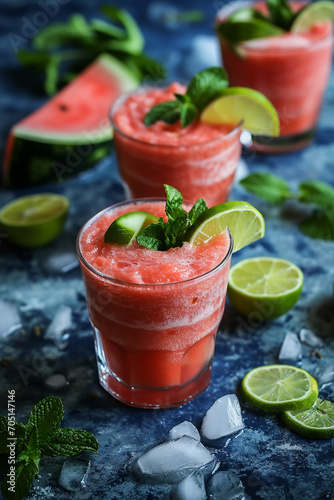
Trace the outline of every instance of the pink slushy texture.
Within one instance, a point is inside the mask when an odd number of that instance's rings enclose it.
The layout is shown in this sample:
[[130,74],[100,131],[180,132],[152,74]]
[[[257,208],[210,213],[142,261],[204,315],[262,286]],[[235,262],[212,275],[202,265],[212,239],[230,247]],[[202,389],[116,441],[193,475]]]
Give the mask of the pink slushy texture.
[[186,88],[175,82],[165,89],[150,89],[134,93],[126,98],[124,102],[116,104],[112,113],[112,119],[114,126],[114,139],[120,173],[129,188],[133,198],[165,196],[163,184],[169,184],[178,189],[187,200],[194,201],[203,197],[210,206],[224,202],[228,198],[241,152],[240,135],[241,131],[237,123],[221,125],[205,123],[197,119],[187,127],[182,128],[179,120],[172,125],[159,121],[149,127],[144,124],[144,116],[155,105],[175,98],[174,93],[184,93]]

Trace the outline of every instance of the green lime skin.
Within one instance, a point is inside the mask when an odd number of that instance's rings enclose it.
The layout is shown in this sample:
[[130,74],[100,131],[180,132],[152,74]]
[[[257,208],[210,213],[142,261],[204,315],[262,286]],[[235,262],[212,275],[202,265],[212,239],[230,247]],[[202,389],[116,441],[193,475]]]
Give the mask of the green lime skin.
[[281,418],[284,423],[289,429],[306,438],[319,439],[329,439],[334,438],[334,402],[329,401],[318,398],[313,406],[309,409],[292,411],[286,411],[281,414]]

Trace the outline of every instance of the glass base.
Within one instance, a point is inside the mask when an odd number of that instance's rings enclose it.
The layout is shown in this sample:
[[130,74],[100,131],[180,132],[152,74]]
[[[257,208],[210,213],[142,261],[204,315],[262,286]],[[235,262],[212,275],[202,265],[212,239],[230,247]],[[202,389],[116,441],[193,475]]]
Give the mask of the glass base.
[[315,132],[315,127],[305,132],[298,134],[290,136],[271,137],[265,136],[260,136],[252,135],[252,142],[250,148],[252,150],[259,153],[270,154],[281,154],[288,153],[300,150],[305,148],[311,144],[314,140]]
[[168,387],[160,387],[156,388],[152,387],[131,386],[125,382],[109,369],[107,364],[101,339],[98,331],[93,326],[94,332],[98,374],[100,383],[103,388],[116,399],[130,406],[139,408],[154,409],[171,408],[180,406],[199,395],[209,386],[210,382],[212,366],[212,357],[208,362],[204,368],[192,379],[181,385],[175,385]]

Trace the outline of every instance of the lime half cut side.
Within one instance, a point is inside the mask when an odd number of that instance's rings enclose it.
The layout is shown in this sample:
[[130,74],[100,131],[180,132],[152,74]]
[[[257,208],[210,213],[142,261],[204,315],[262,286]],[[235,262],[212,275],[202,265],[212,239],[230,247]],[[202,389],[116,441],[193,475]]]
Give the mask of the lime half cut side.
[[332,1],[317,1],[309,4],[300,10],[293,23],[291,29],[292,32],[297,32],[305,30],[313,26],[317,22],[330,21],[334,22],[334,5]]
[[318,398],[311,408],[302,410],[286,411],[281,415],[281,417],[286,426],[290,429],[304,437],[310,438],[323,439],[334,438],[334,402],[329,401]]
[[202,121],[217,124],[237,124],[242,122],[242,127],[254,135],[273,136],[278,136],[280,129],[280,121],[276,110],[269,100],[261,93],[252,89],[241,87],[230,87],[221,91],[221,96],[209,104],[203,111],[200,118]]
[[104,238],[104,243],[115,243],[124,246],[130,244],[135,239],[142,229],[157,221],[157,217],[147,212],[141,211],[131,211],[119,217],[113,221],[105,233]]
[[247,202],[241,201],[230,201],[210,208],[200,215],[189,229],[186,235],[186,240],[193,245],[198,245],[223,232],[229,227],[234,241],[234,252],[256,241],[264,236],[265,228],[265,224],[263,216],[257,209]]
[[42,194],[30,195],[19,198],[8,204],[0,211],[0,222],[3,230],[11,242],[19,246],[26,247],[38,247],[46,244],[50,242],[58,236],[62,230],[66,219],[69,207],[69,200],[64,196],[51,193],[44,193]]
[[316,380],[310,374],[304,370],[290,365],[269,365],[256,368],[247,373],[243,379],[242,384],[242,389],[247,400],[257,407],[270,411],[281,411],[297,410],[309,408],[315,403],[318,395],[318,388]]
[[260,311],[264,320],[272,320],[288,312],[296,303],[301,295],[303,284],[303,274],[300,268],[290,261],[283,259],[271,257],[257,257],[240,261],[230,269],[227,294],[232,304],[238,312],[246,316]]

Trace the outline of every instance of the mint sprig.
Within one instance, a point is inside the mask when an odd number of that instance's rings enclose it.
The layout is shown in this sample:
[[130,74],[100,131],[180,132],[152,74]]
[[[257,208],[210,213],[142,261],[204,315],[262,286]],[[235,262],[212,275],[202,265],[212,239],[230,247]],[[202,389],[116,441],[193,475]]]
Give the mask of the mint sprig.
[[28,48],[19,40],[23,38],[10,33],[8,38],[21,63],[33,70],[44,74],[44,91],[49,95],[53,95],[63,85],[67,83],[102,53],[108,53],[121,60],[138,79],[158,80],[165,77],[165,70],[159,62],[149,57],[143,52],[144,40],[141,30],[132,16],[125,10],[113,5],[102,5],[100,10],[105,19],[94,19],[88,20],[81,14],[74,14],[67,21],[48,24],[45,28],[41,28],[31,40]]
[[172,124],[180,120],[182,128],[191,124],[207,105],[219,96],[221,91],[228,86],[228,78],[225,70],[219,67],[211,67],[200,72],[195,75],[187,87],[185,94],[181,94],[175,93],[175,100],[167,101],[152,107],[145,117],[144,122],[146,126],[152,125],[158,121],[164,121],[165,123]]
[[301,203],[310,205],[314,207],[313,211],[300,223],[300,228],[303,233],[313,238],[328,240],[334,241],[334,189],[326,183],[319,181],[305,181],[299,184],[298,191],[294,192],[291,191],[287,182],[283,179],[266,172],[254,172],[239,182],[246,190],[271,203],[278,204],[282,204],[289,199],[294,199]]
[[[64,415],[64,408],[60,398],[52,396],[42,400],[33,407],[26,426],[15,421],[14,436],[8,434],[8,418],[0,416],[0,453],[9,454],[8,443],[15,442],[16,459],[15,464],[15,488],[10,486],[8,472],[5,473],[1,490],[4,497],[9,500],[21,500],[28,495],[30,488],[39,469],[39,461],[42,456],[48,456],[55,457],[59,456],[68,457],[79,454],[85,450],[93,453],[97,453],[99,445],[95,437],[87,431],[69,428],[61,428],[60,425]],[[14,426],[10,426],[11,431]]]
[[164,185],[167,197],[165,211],[168,218],[168,222],[164,222],[162,216],[157,222],[150,225],[141,231],[136,240],[141,245],[151,249],[163,251],[172,248],[182,246],[185,240],[185,234],[187,230],[195,221],[199,215],[208,209],[206,202],[202,199],[198,200],[188,213],[182,206],[183,197],[179,191],[173,187],[168,185]]

